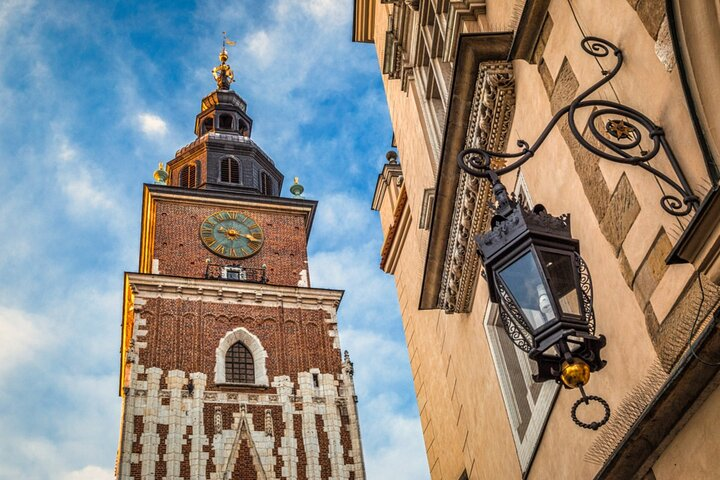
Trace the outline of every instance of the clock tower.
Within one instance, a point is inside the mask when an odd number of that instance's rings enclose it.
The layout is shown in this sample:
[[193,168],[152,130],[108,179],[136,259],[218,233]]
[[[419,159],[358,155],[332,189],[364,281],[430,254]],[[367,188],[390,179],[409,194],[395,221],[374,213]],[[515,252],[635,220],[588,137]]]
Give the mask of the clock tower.
[[343,291],[311,288],[307,260],[307,243],[317,202],[280,196],[283,178],[270,157],[251,139],[252,124],[245,101],[229,87],[234,79],[225,47],[213,72],[218,88],[203,99],[195,124],[196,140],[179,150],[167,166],[155,172],[155,184],[144,186],[139,267],[138,273],[125,273],[120,372],[121,432],[116,470],[118,479],[337,479],[360,480],[365,478],[353,380],[353,369],[347,353],[342,358],[338,337],[336,313]]

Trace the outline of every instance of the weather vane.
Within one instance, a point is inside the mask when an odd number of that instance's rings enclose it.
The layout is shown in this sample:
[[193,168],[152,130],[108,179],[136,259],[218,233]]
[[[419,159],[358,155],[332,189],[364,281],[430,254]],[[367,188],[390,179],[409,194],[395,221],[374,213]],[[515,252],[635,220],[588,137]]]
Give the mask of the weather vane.
[[237,42],[232,41],[227,38],[226,32],[223,32],[223,42],[221,51],[219,57],[221,64],[213,68],[212,73],[216,81],[219,90],[227,90],[230,88],[230,84],[234,82],[234,74],[230,66],[226,64],[228,57],[226,46],[235,46]]

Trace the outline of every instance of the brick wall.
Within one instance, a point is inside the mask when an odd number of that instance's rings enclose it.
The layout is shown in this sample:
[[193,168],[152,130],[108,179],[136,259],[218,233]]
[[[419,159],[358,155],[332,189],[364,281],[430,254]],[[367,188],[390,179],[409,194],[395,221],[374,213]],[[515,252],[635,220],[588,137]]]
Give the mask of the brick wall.
[[[301,271],[307,270],[306,235],[304,219],[301,215],[289,213],[284,214],[246,209],[236,209],[162,201],[157,204],[156,216],[155,247],[153,257],[159,260],[159,273],[166,275],[203,278],[207,267],[207,258],[212,264],[225,265],[239,264],[249,268],[261,268],[263,264],[267,265],[267,275],[271,284],[280,285],[297,285],[301,278]],[[226,259],[215,254],[204,246],[200,238],[200,226],[207,217],[221,210],[237,211],[252,218],[262,228],[265,239],[263,246],[256,255],[244,259]]]
[[222,338],[237,327],[244,327],[256,336],[268,354],[266,362],[268,378],[285,375],[297,382],[297,373],[317,368],[324,372],[340,373],[341,365],[340,351],[333,346],[330,325],[324,321],[330,317],[326,311],[316,310],[279,308],[156,298],[149,300],[144,306],[142,316],[146,321],[147,334],[144,339],[148,346],[139,350],[140,364],[165,370],[181,370],[191,372],[201,372],[207,375],[209,387],[213,386],[216,350]]

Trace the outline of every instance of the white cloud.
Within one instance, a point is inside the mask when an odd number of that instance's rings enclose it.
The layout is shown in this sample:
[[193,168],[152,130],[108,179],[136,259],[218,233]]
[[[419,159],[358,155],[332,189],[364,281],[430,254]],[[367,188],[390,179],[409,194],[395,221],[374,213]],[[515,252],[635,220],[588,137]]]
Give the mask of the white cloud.
[[80,153],[68,140],[64,135],[57,135],[55,141],[58,146],[59,154],[53,166],[56,168],[58,185],[68,201],[67,206],[68,213],[80,219],[85,218],[90,214],[95,214],[93,221],[102,221],[104,225],[113,226],[116,231],[126,231],[128,212],[122,208],[122,204],[118,200],[118,193],[108,185],[98,168],[81,159]]
[[114,480],[114,473],[112,470],[90,465],[92,466],[87,466],[79,470],[76,470],[67,474],[62,477],[62,480]]
[[379,238],[380,230],[373,221],[374,212],[372,212],[368,203],[362,199],[343,193],[330,193],[319,197],[317,216],[315,220],[315,235],[322,239],[326,249],[329,241],[333,244],[341,242],[346,243],[352,239],[354,244],[359,240],[364,243],[377,237]]
[[11,309],[0,306],[0,336],[3,340],[3,346],[0,350],[0,377],[6,372],[10,372],[23,363],[29,360],[35,355],[41,352],[40,347],[45,345],[49,340],[50,336],[40,328],[38,318],[19,310]]
[[140,128],[143,133],[150,137],[156,135],[163,136],[167,133],[168,129],[166,122],[160,116],[150,113],[145,113],[137,114],[137,118]]
[[247,43],[247,50],[258,62],[261,67],[266,67],[272,64],[275,60],[275,45],[270,35],[264,30],[260,30],[250,34],[243,43]]

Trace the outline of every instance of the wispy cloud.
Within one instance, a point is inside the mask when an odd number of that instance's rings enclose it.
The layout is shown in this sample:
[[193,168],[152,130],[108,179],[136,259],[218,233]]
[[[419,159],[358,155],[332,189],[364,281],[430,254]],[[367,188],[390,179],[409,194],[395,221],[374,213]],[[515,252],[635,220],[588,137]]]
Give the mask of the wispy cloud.
[[150,137],[157,135],[163,136],[167,133],[168,129],[166,122],[158,115],[150,113],[142,113],[137,115],[137,118],[139,127],[144,134]]
[[40,320],[20,310],[0,306],[0,336],[3,340],[3,347],[0,351],[0,380],[5,373],[20,367],[27,361],[40,354],[48,342],[52,341],[52,337],[47,335],[47,331],[40,327]]
[[62,480],[112,480],[115,478],[113,470],[108,469],[95,466],[88,466],[81,469],[70,472],[62,477]]

